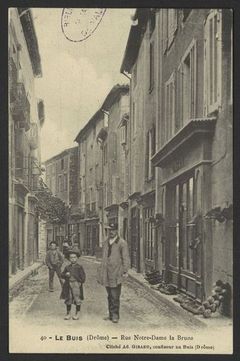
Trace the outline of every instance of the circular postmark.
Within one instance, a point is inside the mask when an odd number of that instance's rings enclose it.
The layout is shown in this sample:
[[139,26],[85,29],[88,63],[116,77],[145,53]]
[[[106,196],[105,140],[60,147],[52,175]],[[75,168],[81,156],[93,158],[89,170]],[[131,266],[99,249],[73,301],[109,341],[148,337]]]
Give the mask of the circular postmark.
[[107,9],[101,8],[65,8],[62,10],[61,23],[62,31],[65,36],[69,41],[76,42],[80,42],[86,39],[92,35],[99,25]]

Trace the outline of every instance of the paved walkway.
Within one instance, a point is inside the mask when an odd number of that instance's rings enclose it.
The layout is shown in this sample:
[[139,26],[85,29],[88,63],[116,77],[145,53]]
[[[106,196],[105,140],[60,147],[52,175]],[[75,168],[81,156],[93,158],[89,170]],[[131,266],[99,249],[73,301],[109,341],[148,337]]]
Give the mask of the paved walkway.
[[[57,277],[55,281],[55,291],[52,293],[48,291],[48,269],[44,266],[40,269],[38,274],[27,281],[22,292],[10,304],[10,333],[12,337],[13,352],[25,352],[26,348],[31,352],[43,352],[47,344],[47,352],[81,352],[75,343],[50,342],[56,337],[66,337],[67,334],[77,336],[92,334],[96,336],[108,335],[119,335],[140,334],[168,335],[180,330],[182,335],[204,334],[205,327],[201,327],[194,321],[194,317],[187,316],[163,300],[161,302],[152,297],[146,288],[142,287],[130,277],[122,287],[120,321],[117,325],[103,320],[103,316],[107,314],[107,297],[105,288],[98,284],[96,280],[98,263],[93,261],[82,258],[81,262],[86,270],[87,279],[84,288],[85,299],[82,306],[80,318],[78,321],[71,320],[67,321],[63,319],[65,314],[65,306],[64,301],[59,299],[61,289]],[[94,352],[92,346],[99,352],[98,347],[103,347],[101,339],[94,344],[88,343],[84,344],[84,352]],[[16,340],[19,341],[16,347]]]

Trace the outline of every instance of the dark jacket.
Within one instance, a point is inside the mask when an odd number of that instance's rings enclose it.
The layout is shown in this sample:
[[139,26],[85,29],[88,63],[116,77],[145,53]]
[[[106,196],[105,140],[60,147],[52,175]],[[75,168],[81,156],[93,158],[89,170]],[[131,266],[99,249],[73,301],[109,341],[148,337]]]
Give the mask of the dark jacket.
[[[84,270],[82,266],[80,264],[76,263],[75,265],[70,264],[65,267],[63,273],[62,271],[61,276],[65,281],[63,285],[62,290],[60,297],[61,299],[65,299],[68,298],[69,292],[69,279],[72,278],[79,282],[80,292],[81,296],[79,297],[83,300],[84,299],[83,292],[83,288],[82,284],[84,283],[86,279],[86,275]],[[67,272],[71,273],[69,278],[66,274]]]
[[108,239],[104,242],[103,247],[103,254],[102,261],[101,265],[98,270],[98,282],[106,287],[116,287],[117,285],[122,283],[123,279],[122,275],[127,272],[130,266],[130,261],[127,242],[123,238],[117,237],[116,241],[112,244],[111,248],[111,252],[109,252],[109,241]]

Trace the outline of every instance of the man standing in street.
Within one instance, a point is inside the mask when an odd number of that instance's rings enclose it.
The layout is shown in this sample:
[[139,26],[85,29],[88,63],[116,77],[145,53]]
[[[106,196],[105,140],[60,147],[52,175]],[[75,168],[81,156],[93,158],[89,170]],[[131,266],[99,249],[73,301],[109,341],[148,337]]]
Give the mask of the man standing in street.
[[121,290],[122,280],[128,276],[128,271],[130,264],[129,254],[127,242],[123,239],[119,237],[118,232],[118,228],[117,224],[111,223],[108,227],[109,235],[107,239],[103,245],[103,253],[102,262],[98,274],[98,282],[106,287],[107,292],[108,296],[108,307],[109,313],[108,317],[104,318],[106,320],[110,320],[114,323],[118,323],[119,319],[120,298]]
[[61,284],[61,286],[63,285],[63,281],[61,278],[61,268],[64,261],[64,257],[62,253],[57,249],[57,245],[56,242],[52,241],[49,246],[50,246],[50,248],[47,252],[45,260],[45,262],[49,270],[49,291],[52,292],[54,291],[53,286],[54,275],[56,271],[56,273]]

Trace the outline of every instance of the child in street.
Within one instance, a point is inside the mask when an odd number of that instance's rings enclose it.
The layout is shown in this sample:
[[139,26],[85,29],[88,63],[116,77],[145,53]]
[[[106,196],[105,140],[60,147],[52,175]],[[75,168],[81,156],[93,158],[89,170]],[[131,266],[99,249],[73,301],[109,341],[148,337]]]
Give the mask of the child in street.
[[55,272],[56,272],[62,287],[63,282],[61,278],[61,268],[64,261],[64,258],[62,254],[57,248],[57,243],[53,241],[51,241],[49,247],[50,248],[47,252],[45,260],[45,263],[49,270],[49,291],[52,292],[54,291],[53,287],[54,277]]
[[83,268],[77,261],[80,256],[80,251],[77,249],[73,249],[68,251],[68,255],[67,256],[70,262],[70,264],[66,266],[64,270],[60,276],[65,280],[60,297],[60,298],[65,300],[66,308],[67,312],[65,318],[63,319],[67,320],[71,319],[71,305],[74,304],[76,305],[76,312],[74,316],[73,315],[73,320],[78,320],[80,311],[81,304],[84,298],[83,295],[83,284],[86,278],[85,272]]

